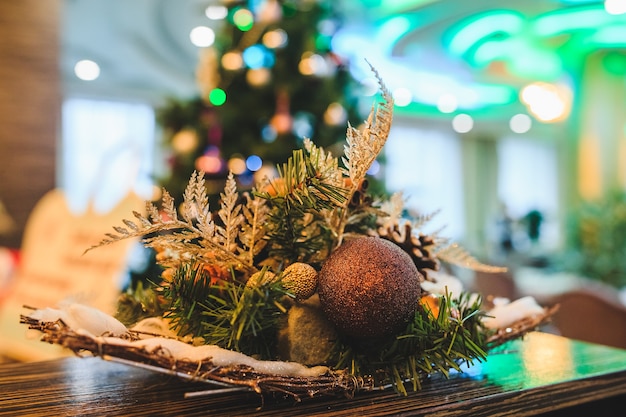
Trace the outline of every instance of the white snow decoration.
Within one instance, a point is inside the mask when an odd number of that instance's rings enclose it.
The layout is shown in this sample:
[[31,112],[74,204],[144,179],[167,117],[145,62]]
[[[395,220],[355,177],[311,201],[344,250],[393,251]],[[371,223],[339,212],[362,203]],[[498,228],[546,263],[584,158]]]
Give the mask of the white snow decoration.
[[209,361],[214,365],[224,367],[240,365],[246,365],[261,373],[285,376],[300,377],[309,377],[320,376],[329,371],[328,367],[323,366],[307,367],[301,364],[295,362],[273,361],[267,361],[257,360],[244,354],[221,348],[215,345],[209,345],[193,346],[173,339],[159,338],[151,338],[133,342],[129,345],[136,347],[140,347],[151,353],[160,349],[165,351],[177,360],[186,360],[194,362]]
[[42,322],[55,322],[61,320],[67,324],[70,320],[67,313],[65,311],[48,307],[43,309],[34,310],[33,312],[29,313],[29,317],[38,320]]
[[434,282],[426,280],[421,283],[421,288],[425,291],[439,295],[446,295],[446,290],[448,295],[452,295],[454,297],[458,297],[463,290],[463,284],[457,277],[438,271],[429,271],[429,277],[434,279]]
[[488,328],[492,329],[505,328],[520,320],[537,315],[543,314],[544,310],[536,301],[533,296],[525,296],[510,303],[497,305],[486,314],[490,317],[483,317],[483,324]]
[[60,319],[73,330],[77,331],[81,330],[93,335],[98,336],[106,334],[119,336],[129,332],[123,324],[113,317],[95,308],[77,303],[61,303],[59,309],[47,308],[36,310],[29,314],[29,317],[44,322],[54,322]]
[[[131,342],[116,336],[121,336],[129,331],[120,321],[97,309],[76,303],[67,303],[58,309],[48,308],[35,310],[29,316],[34,319],[44,322],[54,322],[60,319],[78,334],[89,337],[100,343],[105,344],[126,347],[136,347],[145,349],[149,353],[153,353],[159,350],[175,359],[196,362],[210,361],[214,365],[223,367],[243,365],[248,366],[259,373],[295,377],[313,377],[323,375],[329,371],[329,367],[323,366],[310,367],[294,362],[257,360],[244,354],[221,348],[215,345],[208,345],[194,346],[175,339],[163,337],[151,337]],[[153,329],[155,325],[160,328],[164,322],[149,321],[143,324]]]
[[135,324],[130,330],[135,331],[141,333],[148,333],[153,334],[149,337],[154,337],[155,335],[173,338],[177,338],[177,334],[170,329],[168,324],[163,318],[157,317],[150,317],[142,320]]
[[492,303],[494,307],[506,305],[510,303],[512,301],[508,298],[504,297],[494,297],[492,301]]

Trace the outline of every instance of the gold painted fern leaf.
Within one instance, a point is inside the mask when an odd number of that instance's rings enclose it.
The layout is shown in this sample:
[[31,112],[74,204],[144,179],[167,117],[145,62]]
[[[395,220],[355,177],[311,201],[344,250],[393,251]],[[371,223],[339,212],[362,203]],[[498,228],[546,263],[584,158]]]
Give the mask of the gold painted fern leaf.
[[239,197],[235,180],[232,172],[230,172],[227,178],[224,192],[220,194],[221,198],[221,207],[218,214],[223,223],[223,226],[216,226],[216,240],[221,243],[223,247],[232,252],[236,252],[237,246],[237,236],[241,225],[244,219],[241,213],[241,205],[237,203]]
[[445,262],[472,270],[481,272],[496,273],[506,272],[508,268],[485,264],[481,262],[468,253],[467,251],[458,244],[454,243],[443,248],[436,252],[436,256],[441,260]]
[[267,242],[264,238],[266,231],[266,226],[269,209],[266,204],[266,200],[259,198],[252,198],[249,194],[245,194],[246,202],[242,209],[242,214],[245,220],[242,224],[239,234],[239,239],[243,246],[239,248],[240,256],[247,265],[253,266],[255,256],[266,246]]
[[344,150],[345,155],[342,159],[345,166],[345,172],[352,181],[352,188],[349,198],[356,191],[364,178],[371,165],[380,153],[389,136],[393,114],[393,99],[377,71],[370,65],[372,71],[378,80],[383,100],[378,106],[373,106],[363,129],[359,130],[349,125],[347,132],[347,143]]

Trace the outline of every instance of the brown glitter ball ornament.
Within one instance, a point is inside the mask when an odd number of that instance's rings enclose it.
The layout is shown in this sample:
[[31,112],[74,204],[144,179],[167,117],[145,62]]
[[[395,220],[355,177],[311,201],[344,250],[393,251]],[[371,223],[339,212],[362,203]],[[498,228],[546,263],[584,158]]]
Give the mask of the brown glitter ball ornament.
[[410,256],[394,243],[377,237],[363,237],[347,241],[328,257],[318,275],[318,291],[323,311],[341,333],[356,338],[377,338],[391,335],[401,330],[413,316],[417,308],[420,294],[419,273]]

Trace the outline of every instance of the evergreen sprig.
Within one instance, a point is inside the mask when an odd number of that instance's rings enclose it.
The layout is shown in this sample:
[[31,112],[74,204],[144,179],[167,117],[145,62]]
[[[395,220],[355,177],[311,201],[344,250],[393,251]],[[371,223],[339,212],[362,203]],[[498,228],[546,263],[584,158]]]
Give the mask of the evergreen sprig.
[[281,319],[287,311],[284,301],[285,297],[294,297],[283,288],[279,280],[268,282],[258,286],[247,286],[233,281],[219,280],[211,276],[209,270],[201,263],[185,263],[178,268],[171,281],[164,284],[162,288],[163,296],[169,303],[163,316],[171,321],[171,327],[182,336],[202,337],[204,344],[213,344],[250,355],[257,355],[265,359],[276,359],[277,331]]
[[471,300],[468,294],[462,293],[457,299],[447,296],[441,296],[439,312],[435,318],[428,308],[418,308],[412,320],[408,324],[404,331],[392,338],[363,342],[355,340],[340,340],[334,348],[330,361],[335,369],[346,369],[355,376],[376,375],[382,383],[389,383],[398,391],[406,395],[405,382],[410,381],[414,390],[420,389],[420,379],[425,375],[439,372],[448,377],[450,370],[461,370],[460,365],[465,363],[470,365],[477,361],[485,361],[487,354],[487,336],[480,320],[483,315],[480,309],[480,299]]
[[287,259],[293,262],[318,262],[326,255],[334,241],[326,212],[343,204],[346,200],[346,190],[336,184],[336,180],[328,181],[328,177],[319,171],[319,161],[317,152],[311,160],[311,154],[305,154],[303,149],[293,151],[292,157],[279,168],[279,178],[269,181],[268,187],[271,191],[256,192],[258,197],[266,199],[269,207],[267,239],[269,243],[269,256],[278,259]]

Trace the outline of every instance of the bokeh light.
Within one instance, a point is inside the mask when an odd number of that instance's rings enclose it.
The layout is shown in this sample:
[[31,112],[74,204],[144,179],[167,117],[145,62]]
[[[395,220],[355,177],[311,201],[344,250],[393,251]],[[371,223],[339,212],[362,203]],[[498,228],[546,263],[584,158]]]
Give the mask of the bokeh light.
[[229,160],[227,164],[228,168],[232,173],[236,175],[240,175],[244,173],[247,169],[246,165],[246,161],[244,159],[241,155],[233,155]]
[[221,63],[223,68],[230,71],[238,70],[243,67],[243,59],[241,53],[237,51],[231,51],[226,53],[222,56]]
[[545,122],[555,122],[563,120],[568,116],[571,105],[571,94],[566,87],[540,82],[536,82],[528,85],[523,88],[520,93],[520,99],[526,106],[529,112],[539,120]]
[[518,134],[525,133],[530,130],[532,124],[532,120],[528,115],[519,113],[510,118],[509,124],[510,128],[513,132]]
[[222,167],[222,162],[218,154],[211,153],[207,153],[197,158],[195,164],[196,168],[200,171],[211,174],[217,173],[221,171]]
[[452,126],[454,130],[458,133],[466,133],[472,130],[474,123],[473,118],[467,114],[458,114],[453,118],[452,122]]
[[411,103],[413,98],[411,91],[407,88],[403,87],[399,87],[394,90],[392,94],[394,100],[394,104],[399,107],[403,107],[407,106]]
[[263,36],[262,41],[265,46],[272,49],[282,48],[282,47],[286,46],[288,38],[287,33],[282,29],[277,29],[268,32]]
[[457,109],[458,105],[458,101],[456,97],[452,94],[444,94],[440,96],[437,102],[437,107],[440,112],[445,113],[452,113]]
[[251,11],[247,9],[241,8],[234,12],[233,17],[233,22],[238,29],[242,31],[247,31],[251,29],[254,24],[254,17]]
[[242,54],[243,60],[246,66],[253,69],[256,69],[264,67],[273,67],[275,60],[274,54],[269,50],[262,45],[258,45],[253,45],[245,49]]
[[247,71],[246,75],[246,79],[249,84],[254,87],[259,87],[265,85],[269,83],[271,79],[271,73],[269,69],[265,68],[260,68],[256,69],[251,69]]
[[626,13],[626,0],[605,0],[604,5],[604,7],[607,13],[613,15],[618,15]]
[[199,26],[192,29],[189,36],[191,41],[195,46],[200,47],[207,47],[213,45],[215,38],[215,32],[211,28],[204,26]]
[[179,154],[187,154],[195,150],[198,145],[198,139],[197,135],[195,131],[190,129],[184,129],[175,134],[172,139],[172,147],[175,152]]
[[264,127],[263,128],[261,132],[261,136],[264,142],[267,143],[271,143],[275,141],[278,135],[278,134],[276,130],[273,126],[268,124]]
[[327,108],[324,114],[324,121],[327,125],[336,126],[345,124],[347,120],[347,112],[345,108],[341,104],[337,102],[332,102]]
[[206,17],[212,20],[221,20],[227,17],[228,14],[228,10],[226,6],[220,5],[210,5],[206,7],[205,12]]
[[263,163],[261,158],[257,155],[250,155],[246,160],[246,165],[247,169],[253,172],[257,171],[262,167]]
[[325,60],[321,55],[308,52],[302,55],[298,68],[301,74],[306,75],[311,75],[322,76],[328,74],[329,70],[328,66]]
[[380,171],[381,166],[379,162],[376,160],[374,160],[371,165],[367,172],[368,175],[376,176]]
[[226,100],[226,95],[225,91],[219,88],[214,88],[209,94],[209,102],[215,106],[220,106],[224,104]]
[[100,74],[100,69],[99,65],[95,62],[91,60],[81,60],[76,63],[74,69],[75,75],[80,79],[86,81],[92,81],[98,78]]

